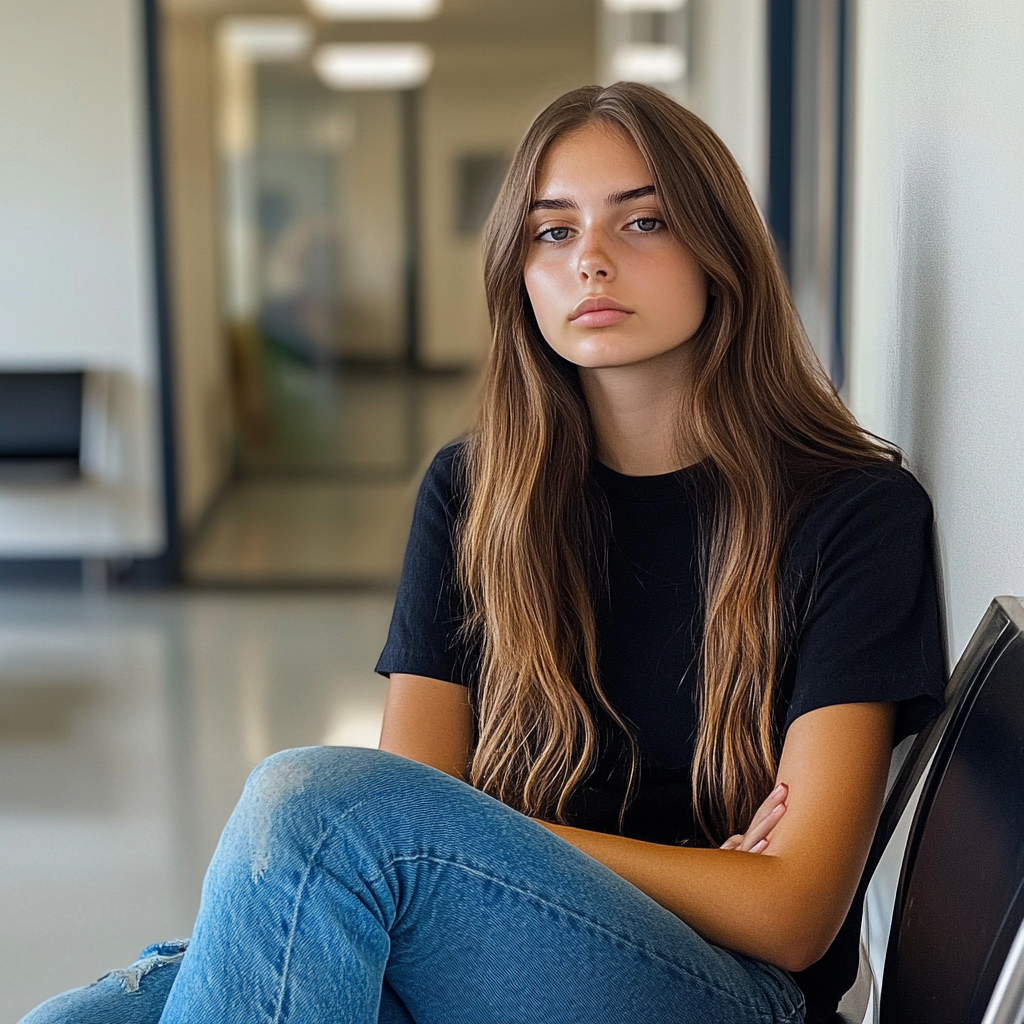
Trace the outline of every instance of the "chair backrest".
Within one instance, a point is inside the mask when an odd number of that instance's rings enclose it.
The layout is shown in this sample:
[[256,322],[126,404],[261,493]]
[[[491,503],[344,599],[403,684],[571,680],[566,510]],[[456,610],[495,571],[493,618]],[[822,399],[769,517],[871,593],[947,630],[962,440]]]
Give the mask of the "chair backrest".
[[[1018,598],[997,598],[991,604],[950,676],[944,694],[944,710],[916,736],[900,757],[899,750],[895,753],[884,805],[861,879],[858,902],[863,901],[883,854],[891,841],[932,758],[951,721],[957,718],[965,703],[969,704],[990,668],[1017,630],[1004,604],[1021,606]],[[872,1002],[869,990],[879,991],[880,986],[867,965],[867,986],[854,1001],[857,1005],[853,1017],[840,1013],[833,1019],[838,1024],[858,1024],[868,1003]],[[862,962],[856,988],[861,988],[866,964]],[[866,959],[862,946],[862,961]]]
[[1024,1019],[1024,922],[1022,922],[1005,961],[984,1017],[981,1024],[1021,1024]]
[[949,681],[946,711],[915,741],[886,802],[865,876],[869,878],[930,758],[934,755],[915,813],[903,859],[886,956],[879,1019],[880,1024],[954,1021],[958,1024],[980,1024],[1024,914],[1024,604],[1018,598],[997,598],[991,605]]

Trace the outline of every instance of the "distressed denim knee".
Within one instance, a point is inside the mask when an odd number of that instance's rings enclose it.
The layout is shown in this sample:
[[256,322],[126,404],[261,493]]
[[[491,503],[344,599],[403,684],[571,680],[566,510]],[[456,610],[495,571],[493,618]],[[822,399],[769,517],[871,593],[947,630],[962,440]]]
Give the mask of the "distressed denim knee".
[[135,963],[126,968],[109,972],[91,985],[69,991],[54,997],[36,1008],[23,1018],[20,1024],[157,1024],[188,944],[188,939],[178,939],[151,945],[144,949]]
[[332,830],[338,828],[351,810],[371,800],[388,804],[388,791],[401,786],[403,776],[424,768],[389,753],[361,748],[319,746],[285,750],[268,757],[253,770],[222,840],[219,854],[228,853],[223,844],[230,844],[234,856],[248,855],[251,880],[260,882],[272,865],[274,850],[302,848],[308,850],[318,847]]

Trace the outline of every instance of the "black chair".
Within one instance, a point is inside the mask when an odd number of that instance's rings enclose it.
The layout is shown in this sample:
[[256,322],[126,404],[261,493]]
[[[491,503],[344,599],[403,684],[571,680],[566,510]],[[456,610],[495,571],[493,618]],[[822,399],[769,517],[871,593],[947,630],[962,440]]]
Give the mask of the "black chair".
[[[1024,1011],[1024,793],[1024,601],[1005,596],[994,600],[949,679],[944,712],[915,739],[887,798],[862,881],[864,890],[931,759],[909,834],[899,878],[881,988],[878,1024],[975,1024],[1018,1021]],[[839,1014],[835,1021],[854,1024],[853,1018]]]
[[1022,922],[1010,950],[981,1024],[1022,1024],[1024,1020],[1024,922]]

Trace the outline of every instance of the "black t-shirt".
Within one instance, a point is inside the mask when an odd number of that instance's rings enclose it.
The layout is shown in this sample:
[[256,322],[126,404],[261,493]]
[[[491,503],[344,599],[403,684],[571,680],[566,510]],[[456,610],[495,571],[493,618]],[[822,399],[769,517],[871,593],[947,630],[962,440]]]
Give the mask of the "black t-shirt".
[[[921,729],[942,707],[945,668],[932,544],[932,507],[926,494],[910,473],[887,464],[837,473],[797,521],[784,550],[781,571],[783,605],[796,623],[791,653],[782,666],[775,716],[780,750],[790,723],[810,710],[841,703],[889,701],[900,702],[895,742]],[[623,833],[634,838],[660,843],[706,845],[693,820],[690,775],[696,728],[694,693],[704,614],[697,556],[702,500],[694,467],[659,476],[629,477],[595,462],[593,475],[607,498],[611,526],[608,555],[608,585],[596,600],[600,682],[611,705],[633,725],[641,757],[639,789],[625,816]],[[402,671],[473,687],[478,656],[458,636],[464,605],[454,578],[453,531],[464,501],[457,465],[463,447],[457,441],[437,454],[421,485],[388,640],[376,668],[382,674]],[[594,708],[602,746],[594,771],[569,804],[568,821],[580,828],[617,833],[629,762],[627,743],[605,714]],[[795,977],[808,998],[809,1020],[829,1015],[856,976],[861,905],[857,903],[824,959]]]

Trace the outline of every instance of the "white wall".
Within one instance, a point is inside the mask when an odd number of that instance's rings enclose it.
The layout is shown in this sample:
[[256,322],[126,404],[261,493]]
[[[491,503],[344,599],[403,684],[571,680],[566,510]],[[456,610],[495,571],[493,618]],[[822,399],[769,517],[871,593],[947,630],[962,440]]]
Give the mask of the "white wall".
[[852,240],[851,405],[863,424],[902,445],[936,505],[945,570],[953,658],[958,657],[993,595],[1024,592],[1024,129],[1024,18],[1019,0],[860,0],[857,6]]
[[710,125],[728,146],[743,170],[758,201],[763,204],[767,190],[767,0],[689,0],[690,17],[689,72],[680,100]]
[[88,459],[95,475],[84,485],[0,487],[0,556],[35,555],[144,554],[159,551],[163,544],[159,478],[155,334],[151,292],[152,272],[145,146],[140,4],[135,0],[0,0],[0,369],[67,367],[104,371],[92,412],[104,421]]

